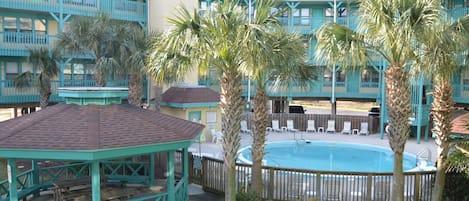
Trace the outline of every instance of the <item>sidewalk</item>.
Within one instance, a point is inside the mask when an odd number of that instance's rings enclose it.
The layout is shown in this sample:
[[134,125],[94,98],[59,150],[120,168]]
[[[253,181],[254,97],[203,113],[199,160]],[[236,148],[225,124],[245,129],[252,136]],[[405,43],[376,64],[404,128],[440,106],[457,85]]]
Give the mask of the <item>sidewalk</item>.
[[224,199],[224,197],[223,196],[203,191],[201,186],[193,184],[191,184],[188,186],[189,196],[189,201],[223,201]]

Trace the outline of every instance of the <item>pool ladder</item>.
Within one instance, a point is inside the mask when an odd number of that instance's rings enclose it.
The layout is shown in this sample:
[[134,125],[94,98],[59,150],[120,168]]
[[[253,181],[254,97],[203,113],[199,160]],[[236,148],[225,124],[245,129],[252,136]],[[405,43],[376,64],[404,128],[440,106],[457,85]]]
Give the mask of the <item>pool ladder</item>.
[[431,161],[432,158],[431,157],[432,154],[430,149],[426,147],[424,148],[423,148],[417,152],[416,157],[416,165],[417,165],[419,160],[424,160]]

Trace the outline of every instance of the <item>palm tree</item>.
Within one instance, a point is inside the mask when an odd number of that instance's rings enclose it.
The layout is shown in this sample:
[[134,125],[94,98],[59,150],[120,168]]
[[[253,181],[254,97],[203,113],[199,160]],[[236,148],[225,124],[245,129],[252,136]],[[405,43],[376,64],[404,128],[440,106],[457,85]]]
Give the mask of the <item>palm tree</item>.
[[253,98],[254,123],[252,147],[251,151],[253,164],[252,169],[252,190],[258,198],[262,198],[262,164],[262,160],[264,156],[264,150],[266,139],[266,129],[268,124],[267,95],[266,90],[268,85],[273,82],[272,90],[286,90],[296,81],[300,81],[302,86],[312,78],[311,67],[305,64],[305,52],[303,48],[303,42],[300,34],[287,33],[277,20],[275,13],[272,13],[270,8],[274,7],[273,2],[269,1],[260,1],[256,4],[253,22],[256,26],[248,26],[249,39],[246,44],[250,50],[246,56],[248,65],[246,72],[253,81],[256,86],[256,93]]
[[358,32],[335,23],[326,24],[321,27],[318,34],[318,45],[316,53],[316,59],[324,59],[327,65],[331,67],[337,65],[348,68],[366,64],[366,58],[368,51],[375,52],[387,61],[388,67],[384,72],[386,80],[386,103],[388,107],[389,120],[388,124],[389,128],[387,133],[390,146],[394,153],[394,164],[391,200],[400,201],[404,200],[404,179],[402,161],[406,141],[409,135],[408,119],[411,113],[409,81],[409,73],[406,69],[416,58],[414,42],[427,25],[432,24],[438,19],[439,1],[435,0],[363,0],[358,2],[360,6],[359,11],[360,18]]
[[450,138],[452,123],[451,125],[452,115],[454,110],[453,91],[451,80],[455,71],[461,63],[462,51],[468,50],[467,42],[469,41],[469,14],[451,24],[443,17],[440,22],[435,24],[425,29],[427,31],[424,38],[421,43],[420,55],[423,57],[419,59],[417,64],[418,68],[413,68],[421,71],[433,80],[433,95],[434,99],[432,105],[431,113],[433,117],[434,125],[433,132],[436,136],[435,142],[438,146],[437,151],[437,171],[432,200],[437,201],[442,199],[445,182],[445,173],[448,165],[447,160],[450,142]]
[[39,90],[40,96],[40,104],[41,110],[48,106],[51,93],[51,79],[57,77],[59,70],[57,62],[59,58],[59,52],[55,49],[49,50],[44,47],[41,47],[37,49],[30,49],[30,54],[28,59],[36,68],[39,73],[35,78],[33,72],[28,71],[23,73],[19,75],[15,78],[15,87],[21,88],[25,87],[29,87],[32,83],[33,79],[36,79],[33,84],[37,86]]
[[[244,73],[254,70],[252,57],[247,55],[257,54],[262,49],[258,48],[253,50],[253,30],[258,29],[258,34],[268,30],[261,27],[268,26],[274,22],[263,21],[259,25],[255,22],[249,24],[245,9],[238,6],[239,1],[226,1],[217,5],[200,16],[195,10],[192,14],[185,8],[179,9],[176,17],[169,20],[175,27],[164,34],[160,40],[153,43],[151,57],[149,63],[149,71],[156,80],[168,83],[181,80],[185,74],[197,67],[204,69],[214,68],[220,76],[222,121],[222,128],[224,132],[224,141],[223,145],[224,153],[225,200],[235,200],[235,164],[240,143],[239,131],[245,101],[242,98],[241,78]],[[256,44],[268,45],[267,41],[257,41]],[[259,0],[259,5],[272,5],[269,3],[263,3]],[[275,20],[266,14],[264,19]],[[259,11],[265,12],[266,7],[262,8],[258,7]],[[265,61],[266,57],[260,59]]]
[[141,100],[143,88],[142,86],[142,82],[144,78],[144,71],[148,54],[148,49],[149,41],[147,36],[142,28],[136,25],[129,24],[125,26],[119,26],[124,30],[119,32],[123,34],[121,35],[117,41],[123,41],[119,45],[119,55],[117,56],[117,60],[120,65],[123,69],[125,75],[129,75],[129,92],[128,103],[134,105],[141,106]]
[[75,54],[86,54],[89,52],[93,53],[93,56],[95,60],[95,69],[94,74],[97,86],[105,86],[106,82],[106,77],[113,73],[117,72],[116,70],[119,65],[116,59],[117,51],[119,50],[118,45],[123,41],[117,41],[120,35],[119,31],[125,30],[118,25],[123,25],[117,21],[113,20],[107,14],[101,14],[100,16],[94,17],[77,16],[71,20],[69,30],[58,35],[57,47],[67,50],[72,57]]

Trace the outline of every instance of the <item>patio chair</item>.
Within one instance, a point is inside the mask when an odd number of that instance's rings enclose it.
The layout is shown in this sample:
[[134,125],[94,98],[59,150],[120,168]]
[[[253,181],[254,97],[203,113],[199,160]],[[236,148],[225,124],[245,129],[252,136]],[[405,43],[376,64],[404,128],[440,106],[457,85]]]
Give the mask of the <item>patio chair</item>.
[[344,126],[342,131],[340,132],[343,134],[351,134],[351,122],[349,121],[344,121]]
[[307,127],[306,132],[317,132],[315,126],[315,121],[313,120],[308,120],[307,123]]
[[279,127],[279,120],[272,120],[272,127],[267,127],[267,131],[282,132],[284,131]]
[[223,133],[220,131],[216,131],[215,129],[211,129],[212,139],[212,143],[219,143],[217,142],[223,143]]
[[299,132],[297,131],[299,130],[294,128],[294,124],[293,120],[287,120],[287,125],[286,130],[288,131],[295,132]]
[[368,127],[368,122],[361,122],[360,127],[359,135],[367,135],[369,134]]
[[241,133],[252,133],[252,131],[248,129],[247,124],[248,123],[244,120],[243,120],[239,123],[241,123],[241,130],[240,128]]
[[336,132],[335,127],[335,120],[328,120],[328,122],[326,132],[327,133],[331,132],[334,133]]

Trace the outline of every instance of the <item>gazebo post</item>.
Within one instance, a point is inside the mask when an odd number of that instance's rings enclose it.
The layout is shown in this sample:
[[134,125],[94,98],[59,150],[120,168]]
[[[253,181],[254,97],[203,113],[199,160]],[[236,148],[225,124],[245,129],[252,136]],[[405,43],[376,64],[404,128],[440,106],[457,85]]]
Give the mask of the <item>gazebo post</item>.
[[151,153],[150,156],[149,172],[150,180],[149,179],[150,185],[148,186],[152,187],[155,186],[155,154],[153,153]]
[[9,193],[10,201],[16,201],[18,200],[17,187],[17,183],[16,176],[17,178],[16,167],[16,160],[14,159],[8,159],[7,171],[8,173],[9,191]]
[[101,186],[100,181],[100,170],[99,161],[92,161],[91,165],[92,175],[91,174],[92,181],[92,200],[95,201],[101,201],[100,186]]
[[188,148],[183,148],[183,155],[182,159],[183,163],[182,172],[183,176],[182,179],[186,187],[185,191],[184,189],[185,195],[185,197],[188,198],[188,192],[187,187],[189,184],[189,161],[188,152]]
[[167,153],[167,180],[168,196],[168,200],[170,201],[174,201],[175,199],[175,190],[174,171],[174,152],[173,150],[169,150]]
[[[37,160],[33,160],[31,161],[32,165],[31,163],[32,175],[32,185],[35,186],[39,185],[39,169],[38,165]],[[39,197],[40,193],[39,195],[39,190],[35,192],[34,193],[34,197]]]

